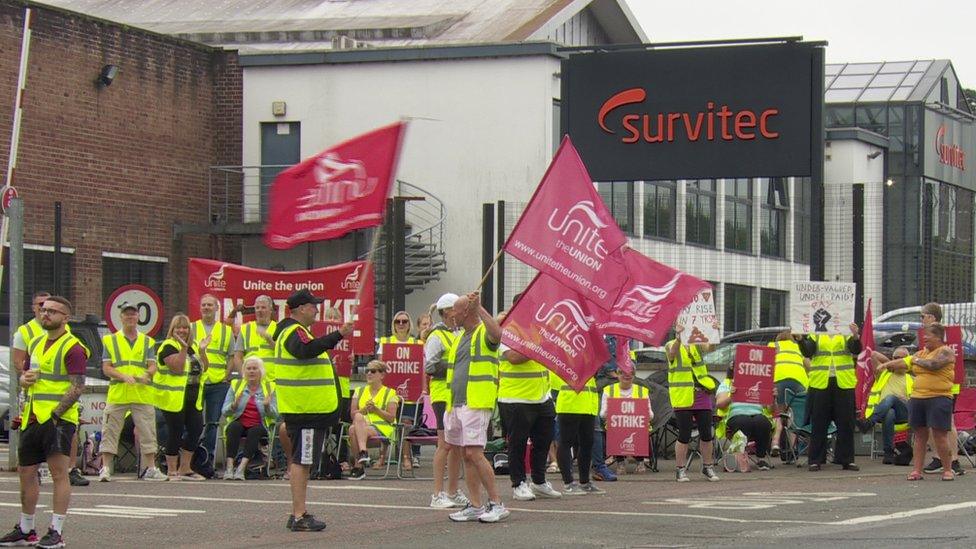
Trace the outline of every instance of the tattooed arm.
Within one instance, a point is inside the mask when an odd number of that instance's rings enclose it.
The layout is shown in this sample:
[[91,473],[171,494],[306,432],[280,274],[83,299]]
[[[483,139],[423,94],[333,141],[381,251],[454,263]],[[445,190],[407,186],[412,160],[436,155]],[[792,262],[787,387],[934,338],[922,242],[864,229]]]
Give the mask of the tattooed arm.
[[931,371],[936,371],[955,363],[955,354],[953,350],[947,346],[943,346],[935,355],[928,359],[918,358],[912,358],[912,364]]
[[75,405],[85,388],[85,374],[80,375],[69,375],[70,387],[66,393],[62,397],[54,411],[53,414],[60,417],[72,407]]

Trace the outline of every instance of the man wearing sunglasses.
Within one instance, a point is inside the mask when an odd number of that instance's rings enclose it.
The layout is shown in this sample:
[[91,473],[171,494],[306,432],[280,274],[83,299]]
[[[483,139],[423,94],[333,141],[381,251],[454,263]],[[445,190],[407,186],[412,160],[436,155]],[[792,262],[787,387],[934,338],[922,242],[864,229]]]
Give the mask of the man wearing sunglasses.
[[[44,332],[35,336],[27,345],[28,368],[20,376],[20,384],[27,389],[28,400],[22,416],[20,442],[18,452],[21,505],[22,511],[20,521],[10,533],[0,539],[0,546],[29,545],[45,548],[64,547],[62,533],[70,498],[71,488],[68,476],[70,447],[78,426],[79,412],[76,404],[84,389],[88,349],[65,328],[71,311],[71,303],[61,296],[50,296],[42,303],[40,324]],[[47,462],[54,483],[51,524],[46,535],[38,541],[34,525],[34,516],[39,497],[38,468],[41,462]]]
[[316,453],[321,451],[326,432],[336,426],[339,420],[339,398],[337,377],[328,354],[342,339],[353,332],[353,323],[347,322],[339,330],[317,338],[312,335],[310,328],[319,317],[319,306],[324,300],[315,296],[306,288],[291,295],[287,301],[291,315],[279,323],[275,335],[275,362],[278,405],[280,415],[287,428],[289,438],[292,442],[292,459],[289,468],[293,513],[285,526],[291,531],[320,531],[326,528],[326,523],[307,513],[306,502],[308,474]]

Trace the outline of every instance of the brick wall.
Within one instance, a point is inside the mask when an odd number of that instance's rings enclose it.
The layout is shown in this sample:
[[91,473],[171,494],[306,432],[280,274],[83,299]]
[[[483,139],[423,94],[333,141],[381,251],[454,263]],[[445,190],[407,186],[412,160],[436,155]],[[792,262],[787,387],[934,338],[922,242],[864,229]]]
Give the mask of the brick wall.
[[[217,237],[195,236],[173,240],[174,222],[203,223],[207,222],[207,171],[212,164],[241,164],[241,73],[236,54],[68,12],[34,5],[33,30],[23,123],[15,183],[25,203],[25,243],[50,244],[53,240],[54,201],[63,202],[63,246],[75,248],[72,292],[78,313],[102,314],[102,251],[168,257],[166,311],[185,308],[186,257],[217,257],[236,260],[240,248]],[[25,3],[0,0],[0,167],[7,164]],[[120,70],[111,86],[98,88],[93,82],[105,64],[116,64]]]

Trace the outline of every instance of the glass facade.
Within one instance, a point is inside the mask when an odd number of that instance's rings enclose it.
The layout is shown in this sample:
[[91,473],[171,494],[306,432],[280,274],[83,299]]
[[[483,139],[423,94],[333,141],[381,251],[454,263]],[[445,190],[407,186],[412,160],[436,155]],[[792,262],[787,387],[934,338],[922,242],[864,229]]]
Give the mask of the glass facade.
[[716,230],[716,184],[714,180],[706,179],[702,180],[688,180],[686,190],[686,242],[709,246],[715,246]]
[[634,235],[634,182],[605,182],[597,183],[597,191],[611,212],[620,229],[628,235]]
[[765,289],[760,290],[760,326],[765,327],[785,326],[789,324],[787,313],[787,308],[788,292]]
[[748,179],[735,179],[725,181],[725,241],[724,245],[726,250],[739,251],[748,253],[752,252],[752,182]]
[[643,237],[672,240],[676,239],[676,186],[674,181],[644,182],[643,225]]
[[753,289],[747,286],[743,286],[731,284],[725,284],[724,307],[724,328],[725,332],[736,332],[746,330],[752,328],[752,310],[753,298],[752,300]]

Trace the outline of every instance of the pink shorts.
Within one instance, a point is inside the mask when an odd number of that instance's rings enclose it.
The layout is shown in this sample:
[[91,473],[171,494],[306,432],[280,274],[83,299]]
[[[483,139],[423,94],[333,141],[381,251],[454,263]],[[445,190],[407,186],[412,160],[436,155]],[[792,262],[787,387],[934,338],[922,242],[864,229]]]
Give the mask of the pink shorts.
[[456,446],[476,446],[485,447],[487,440],[487,432],[492,416],[492,410],[482,409],[472,409],[465,406],[449,408],[444,415],[445,440],[448,444]]

